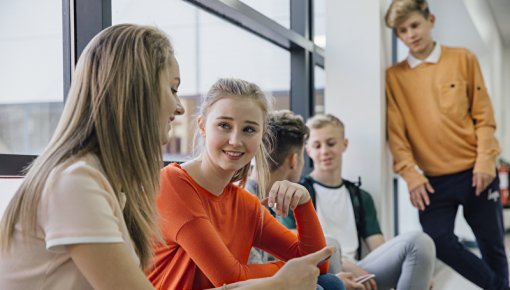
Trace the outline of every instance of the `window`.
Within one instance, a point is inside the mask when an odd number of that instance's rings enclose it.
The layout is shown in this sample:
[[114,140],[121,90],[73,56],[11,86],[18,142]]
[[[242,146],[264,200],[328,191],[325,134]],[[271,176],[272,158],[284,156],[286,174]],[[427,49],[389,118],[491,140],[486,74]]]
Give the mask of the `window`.
[[0,27],[7,28],[0,31],[0,40],[2,51],[0,58],[0,154],[38,154],[45,147],[54,131],[63,107],[63,57],[62,34],[62,1],[58,0],[39,1],[35,0],[23,1],[2,1],[0,5]]
[[176,57],[179,62],[182,82],[178,92],[186,110],[186,114],[176,119],[173,124],[169,143],[164,148],[165,160],[180,161],[187,159],[192,153],[192,144],[195,126],[195,116],[202,96],[206,94],[212,84],[220,77],[230,77],[241,78],[256,83],[270,96],[274,97],[276,109],[288,109],[290,105],[290,53],[286,50],[279,47],[249,32],[231,24],[188,3],[175,0],[171,1],[165,0],[138,1],[114,0],[112,4],[112,24],[128,22],[133,23],[156,25],[168,34],[175,48]]
[[290,28],[290,0],[276,0],[278,1],[270,0],[240,0],[242,2],[268,17],[286,28]]
[[[89,40],[100,30],[113,24],[128,22],[155,25],[168,32],[175,47],[183,78],[180,94],[188,113],[178,118],[172,132],[173,138],[165,150],[165,160],[182,160],[191,154],[191,134],[194,123],[193,116],[201,97],[218,77],[239,77],[257,83],[270,95],[275,97],[275,109],[291,108],[307,118],[312,110],[309,105],[312,97],[309,88],[313,86],[308,59],[313,53],[315,65],[324,66],[324,51],[313,45],[311,39],[299,34],[304,29],[298,25],[309,23],[308,6],[316,1],[264,0],[151,0],[143,1],[121,0],[50,0],[46,1],[27,0],[23,1],[0,1],[0,25],[10,28],[0,32],[0,40],[3,52],[0,56],[0,139],[0,175],[14,175],[46,146],[60,117],[65,99],[64,93],[69,86],[74,50],[79,54]],[[291,18],[305,20],[294,27],[295,31],[289,29]],[[68,8],[75,10],[67,12]]]
[[314,0],[313,2],[314,8],[313,6],[314,12],[313,27],[314,43],[322,48],[326,48],[326,0]]
[[324,101],[325,91],[325,84],[326,78],[324,69],[316,65],[315,67],[314,65],[315,88],[314,92],[314,114],[318,114],[326,112],[325,111],[325,105]]

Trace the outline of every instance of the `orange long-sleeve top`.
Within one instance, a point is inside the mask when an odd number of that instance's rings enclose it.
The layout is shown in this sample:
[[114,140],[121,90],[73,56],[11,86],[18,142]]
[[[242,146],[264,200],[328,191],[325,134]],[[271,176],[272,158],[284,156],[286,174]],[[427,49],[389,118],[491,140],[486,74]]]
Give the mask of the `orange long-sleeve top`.
[[406,180],[409,189],[413,189],[427,180],[416,168],[417,165],[427,176],[437,176],[454,173],[473,168],[474,172],[486,173],[494,176],[496,158],[500,151],[495,135],[496,124],[492,107],[476,57],[466,49],[442,46],[440,60],[436,63],[423,63],[412,69],[405,60],[389,68],[386,73],[386,81],[388,136],[389,143],[394,159],[394,170]]
[[[256,196],[233,184],[229,184],[221,195],[217,196],[209,192],[196,183],[188,173],[177,164],[172,164],[162,169],[160,192],[157,199],[157,206],[160,217],[160,226],[165,244],[160,244],[155,247],[154,267],[148,272],[148,277],[156,289],[201,289],[220,286],[224,284],[255,278],[272,276],[285,263],[280,261],[267,264],[247,264],[250,250],[252,246],[265,250],[283,261],[317,251],[326,246],[322,230],[311,201],[294,209],[298,227],[298,237],[278,222],[260,202]],[[322,273],[327,272],[327,263],[320,267]]]

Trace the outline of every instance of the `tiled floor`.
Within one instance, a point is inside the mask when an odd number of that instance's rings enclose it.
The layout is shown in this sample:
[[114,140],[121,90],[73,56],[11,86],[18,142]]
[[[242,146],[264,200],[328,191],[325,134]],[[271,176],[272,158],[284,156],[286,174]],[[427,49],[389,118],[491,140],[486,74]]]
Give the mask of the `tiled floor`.
[[[461,276],[443,263],[438,263],[436,274],[434,280],[434,290],[480,290],[481,288],[475,285]],[[507,257],[510,257],[510,234],[506,235],[505,242],[507,253]]]

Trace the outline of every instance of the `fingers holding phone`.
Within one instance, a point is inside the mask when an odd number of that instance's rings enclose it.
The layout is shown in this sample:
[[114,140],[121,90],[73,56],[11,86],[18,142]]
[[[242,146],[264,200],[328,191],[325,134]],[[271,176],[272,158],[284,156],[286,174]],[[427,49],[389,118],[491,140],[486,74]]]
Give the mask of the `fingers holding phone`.
[[363,284],[355,282],[354,280],[356,276],[352,273],[348,272],[341,272],[335,275],[343,282],[343,283],[346,289],[347,290],[366,290]]
[[288,289],[297,289],[301,290],[316,289],[317,283],[317,279],[320,273],[318,266],[326,261],[337,249],[333,247],[325,247],[323,249],[311,254],[301,257],[292,259],[286,262],[284,266],[275,274],[274,278],[278,280],[283,281]]
[[363,284],[365,288],[365,290],[377,290],[377,285],[375,279],[374,280],[375,276],[374,274],[367,274],[356,277],[354,280],[357,283]]

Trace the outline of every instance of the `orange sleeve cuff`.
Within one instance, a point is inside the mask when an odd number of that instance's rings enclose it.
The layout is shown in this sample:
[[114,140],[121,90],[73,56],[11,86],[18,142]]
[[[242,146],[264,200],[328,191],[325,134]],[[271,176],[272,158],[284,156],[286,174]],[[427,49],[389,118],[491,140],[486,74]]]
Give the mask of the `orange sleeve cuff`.
[[[323,231],[315,211],[311,198],[308,202],[297,207],[294,211],[296,222],[297,227],[300,237],[305,245],[306,251],[304,254],[309,254],[319,250],[325,247],[326,243]],[[327,273],[329,268],[329,263],[325,262],[319,267],[321,274]],[[300,228],[306,228],[307,230],[305,234]]]
[[408,189],[410,191],[423,184],[427,182],[428,182],[427,178],[420,173],[415,169],[413,168],[409,168],[401,173],[401,175],[407,183]]

